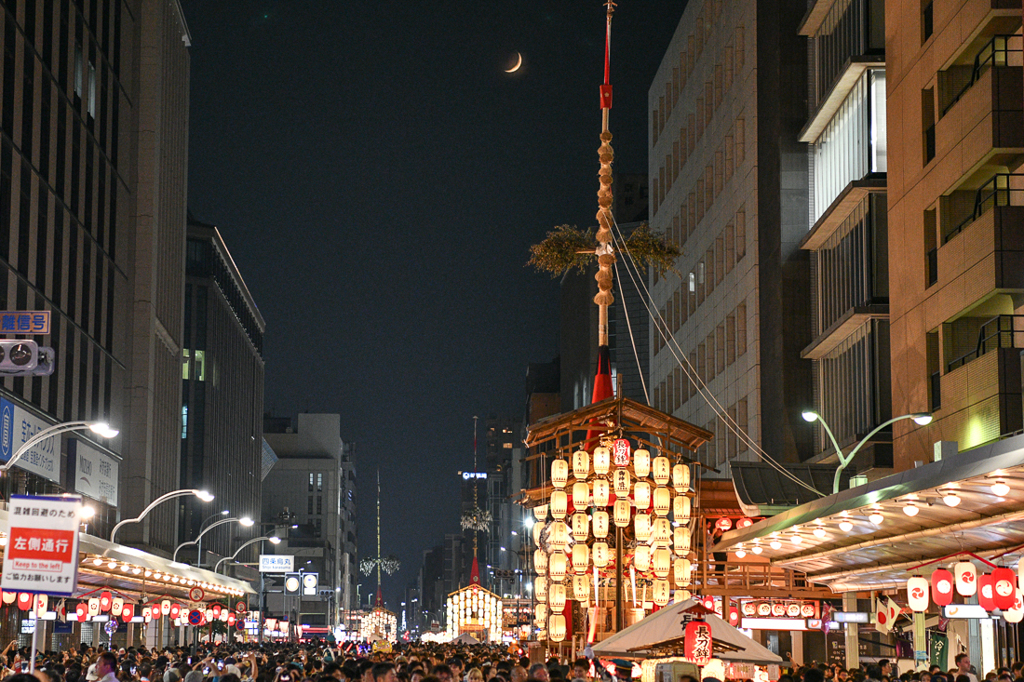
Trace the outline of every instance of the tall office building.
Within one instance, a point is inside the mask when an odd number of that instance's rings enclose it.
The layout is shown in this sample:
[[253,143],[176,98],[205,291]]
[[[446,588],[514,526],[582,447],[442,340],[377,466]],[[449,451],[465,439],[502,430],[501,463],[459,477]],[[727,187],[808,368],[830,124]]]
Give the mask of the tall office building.
[[[205,489],[216,496],[215,509],[194,497],[182,498],[178,542],[185,542],[199,536],[203,522],[220,516],[218,510],[229,510],[233,515],[260,518],[263,445],[264,362],[262,352],[265,323],[217,228],[188,216],[184,326],[181,372],[181,466],[179,488]],[[245,529],[235,524],[225,524],[204,535],[203,548],[223,557],[232,555],[239,541],[259,536],[259,528]],[[253,561],[258,548],[252,546],[240,560]]]
[[[888,241],[886,199],[887,141],[884,0],[817,0],[810,5],[799,31],[808,41],[809,114],[798,139],[809,144],[809,231],[800,246],[811,253],[812,340],[801,354],[813,363],[814,410],[825,419],[840,446],[847,449],[891,416]],[[892,431],[886,428],[864,445],[849,468],[851,473],[871,474],[892,471]],[[819,461],[836,462],[835,449],[820,422],[806,428],[816,430],[815,452]]]
[[[807,118],[807,46],[797,30],[806,6],[778,0],[723,1],[705,0],[688,3],[649,93],[650,126],[649,143],[651,226],[673,238],[686,251],[675,264],[684,276],[651,277],[651,295],[663,319],[665,335],[672,336],[725,413],[776,459],[794,461],[811,456],[814,436],[799,416],[812,400],[810,366],[799,354],[810,341],[807,253],[797,248],[808,229],[808,190],[807,147],[796,139]],[[712,431],[716,436],[697,453],[701,460],[728,476],[730,459],[751,459],[747,445],[728,430],[687,378],[668,343],[652,328],[650,377],[654,407]]]
[[[3,43],[0,160],[0,292],[6,310],[47,310],[53,315],[50,335],[39,339],[56,350],[56,371],[48,378],[3,378],[1,392],[19,425],[9,446],[21,445],[22,436],[58,422],[105,419],[122,431],[118,438],[104,443],[82,433],[47,443],[20,464],[15,490],[37,492],[79,491],[97,501],[100,515],[89,530],[104,534],[117,519],[135,516],[154,498],[177,487],[180,432],[180,388],[188,133],[189,33],[177,1],[125,0],[1,2],[0,19]],[[169,550],[177,536],[173,505],[156,509],[143,523],[125,527],[119,540]],[[77,480],[69,464],[84,466],[90,462],[111,473],[115,490],[101,493]]]
[[521,530],[514,522],[520,517],[519,505],[513,502],[513,496],[522,489],[522,483],[513,476],[519,469],[513,466],[514,460],[521,455],[523,448],[522,422],[518,419],[492,416],[485,419],[484,442],[486,475],[486,508],[492,516],[491,530],[486,537],[486,561],[481,563],[489,568],[487,577],[481,576],[484,583],[497,593],[508,592],[514,583],[513,573],[519,568],[519,561],[512,542]]
[[1021,3],[1002,0],[924,0],[910,3],[891,0],[886,3],[886,40],[889,140],[888,202],[889,206],[893,415],[931,411],[935,420],[923,428],[906,419],[894,425],[896,470],[902,470],[932,459],[934,441],[955,441],[962,450],[1022,429],[1020,349],[1024,348],[1024,243],[1020,224],[1024,223],[1024,176],[1018,171],[1024,156],[1024,103],[1022,77]]

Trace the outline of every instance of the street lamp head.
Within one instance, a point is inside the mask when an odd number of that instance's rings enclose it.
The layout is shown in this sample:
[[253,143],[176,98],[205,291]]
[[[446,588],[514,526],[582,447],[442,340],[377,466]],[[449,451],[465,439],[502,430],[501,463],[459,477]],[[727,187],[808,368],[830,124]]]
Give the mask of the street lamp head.
[[817,413],[809,410],[802,411],[801,417],[807,422],[811,423],[820,418]]
[[90,506],[82,506],[79,510],[79,517],[82,519],[89,519],[93,517],[96,512],[95,508]]
[[203,490],[199,490],[194,493],[198,498],[204,502],[210,502],[214,499],[214,495],[207,491]]
[[255,522],[251,517],[245,516],[238,520],[239,524],[245,527],[249,527],[253,526]]
[[918,413],[913,415],[913,421],[919,425],[923,426],[930,424],[933,418],[931,414],[925,413]]
[[269,542],[270,542],[275,545],[279,544],[281,542],[281,538],[276,536],[273,536],[268,538]]
[[113,429],[107,422],[95,422],[88,425],[89,430],[101,437],[111,439],[117,436],[120,432],[116,429]]
[[220,512],[219,513],[223,516],[227,516],[230,514],[230,510],[226,509],[225,509]]

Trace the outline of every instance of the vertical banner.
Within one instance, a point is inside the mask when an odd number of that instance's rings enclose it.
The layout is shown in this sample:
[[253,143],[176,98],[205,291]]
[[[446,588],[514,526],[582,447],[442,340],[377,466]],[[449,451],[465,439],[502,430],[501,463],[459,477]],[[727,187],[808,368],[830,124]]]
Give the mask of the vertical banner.
[[77,585],[79,517],[81,497],[13,495],[10,501],[7,532],[8,542],[4,556],[0,586],[4,590],[72,597]]
[[931,665],[937,665],[943,670],[948,670],[948,637],[944,634],[932,631],[930,632],[929,651],[929,659]]

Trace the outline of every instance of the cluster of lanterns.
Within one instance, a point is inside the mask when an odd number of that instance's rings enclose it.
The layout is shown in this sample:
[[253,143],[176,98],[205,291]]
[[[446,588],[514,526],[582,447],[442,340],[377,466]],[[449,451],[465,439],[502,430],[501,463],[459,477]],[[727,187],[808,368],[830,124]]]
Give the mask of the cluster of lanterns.
[[[280,620],[271,618],[267,618],[264,622],[264,628],[267,634],[271,636],[283,636],[289,633],[289,620]],[[303,626],[300,624],[296,624],[300,635]]]
[[232,596],[244,596],[244,591],[240,589],[178,576],[159,571],[155,571],[138,566],[105,558],[97,555],[91,561],[92,565],[97,568],[104,567],[112,571],[119,570],[123,573],[130,573],[134,575],[142,575],[146,578],[151,578],[155,581],[188,587],[200,587],[206,591]]
[[371,641],[375,636],[391,642],[397,642],[397,620],[396,615],[380,607],[376,607],[368,614],[363,616],[360,627],[360,640],[365,641]]
[[1017,572],[1008,567],[994,567],[991,573],[979,574],[974,562],[961,561],[954,564],[952,572],[944,568],[936,569],[929,579],[919,576],[911,577],[907,582],[908,605],[914,612],[925,612],[932,601],[941,608],[952,603],[954,592],[964,597],[977,595],[979,605],[987,611],[1000,610],[1004,619],[1011,623],[1020,623],[1024,617],[1024,600],[1020,589],[1021,577],[1024,573],[1024,557],[1019,561]]
[[[110,617],[119,618],[124,622],[150,622],[154,619],[166,617],[173,621],[176,626],[183,624],[188,614],[188,608],[183,605],[164,600],[147,604],[135,604],[104,590],[98,596],[89,598],[78,603],[73,614],[69,614],[69,619],[85,622],[101,617],[105,619]],[[25,611],[34,610],[38,618],[45,618],[48,611],[49,603],[47,596],[20,592],[1,591],[0,598],[5,605],[17,603],[19,609]],[[212,604],[204,612],[205,619],[203,623],[219,620],[233,626],[236,621],[235,613],[220,604]]]
[[464,632],[484,630],[490,642],[500,642],[503,628],[503,603],[496,595],[476,584],[450,594],[446,602],[447,610],[447,628],[446,633],[449,639],[454,639]]
[[534,552],[536,609],[535,622],[542,636],[558,642],[565,638],[568,629],[563,611],[569,598],[587,607],[591,597],[599,598],[598,586],[593,581],[614,562],[608,542],[609,534],[620,528],[636,543],[631,553],[624,552],[624,568],[651,582],[654,605],[665,606],[671,598],[670,575],[676,589],[676,600],[688,598],[693,567],[690,560],[691,530],[690,470],[686,464],[672,464],[667,456],[654,457],[645,448],[632,451],[629,440],[619,439],[595,447],[593,457],[583,449],[572,454],[572,466],[564,458],[553,461],[551,469],[552,492],[547,504],[533,509],[537,520],[551,522],[534,524],[533,535],[539,549]]

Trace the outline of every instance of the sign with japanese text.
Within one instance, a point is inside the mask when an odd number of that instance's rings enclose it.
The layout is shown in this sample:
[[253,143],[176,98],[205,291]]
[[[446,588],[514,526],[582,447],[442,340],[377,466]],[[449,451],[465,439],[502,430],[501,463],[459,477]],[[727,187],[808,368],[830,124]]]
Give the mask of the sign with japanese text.
[[50,311],[0,311],[0,334],[7,335],[45,335],[50,333]]
[[631,447],[629,441],[625,439],[618,439],[614,441],[613,448],[613,461],[616,466],[623,467],[628,466],[630,462],[630,453]]
[[684,635],[684,656],[695,664],[701,666],[705,665],[711,660],[713,643],[710,625],[704,621],[692,621],[687,623]]
[[286,573],[294,571],[294,555],[266,555],[260,554],[260,573]]
[[117,460],[78,439],[70,439],[68,446],[68,458],[69,480],[73,482],[75,492],[116,507],[118,503],[118,488],[119,464]]
[[67,596],[72,596],[77,586],[79,514],[82,498],[72,497],[13,495],[11,499],[7,530],[8,542],[4,556],[0,588],[12,591]]
[[[33,414],[5,399],[0,399],[0,462],[7,463],[23,444],[39,431],[52,426],[50,422]],[[60,438],[45,438],[35,445],[18,459],[14,466],[41,476],[55,483],[60,483]]]

